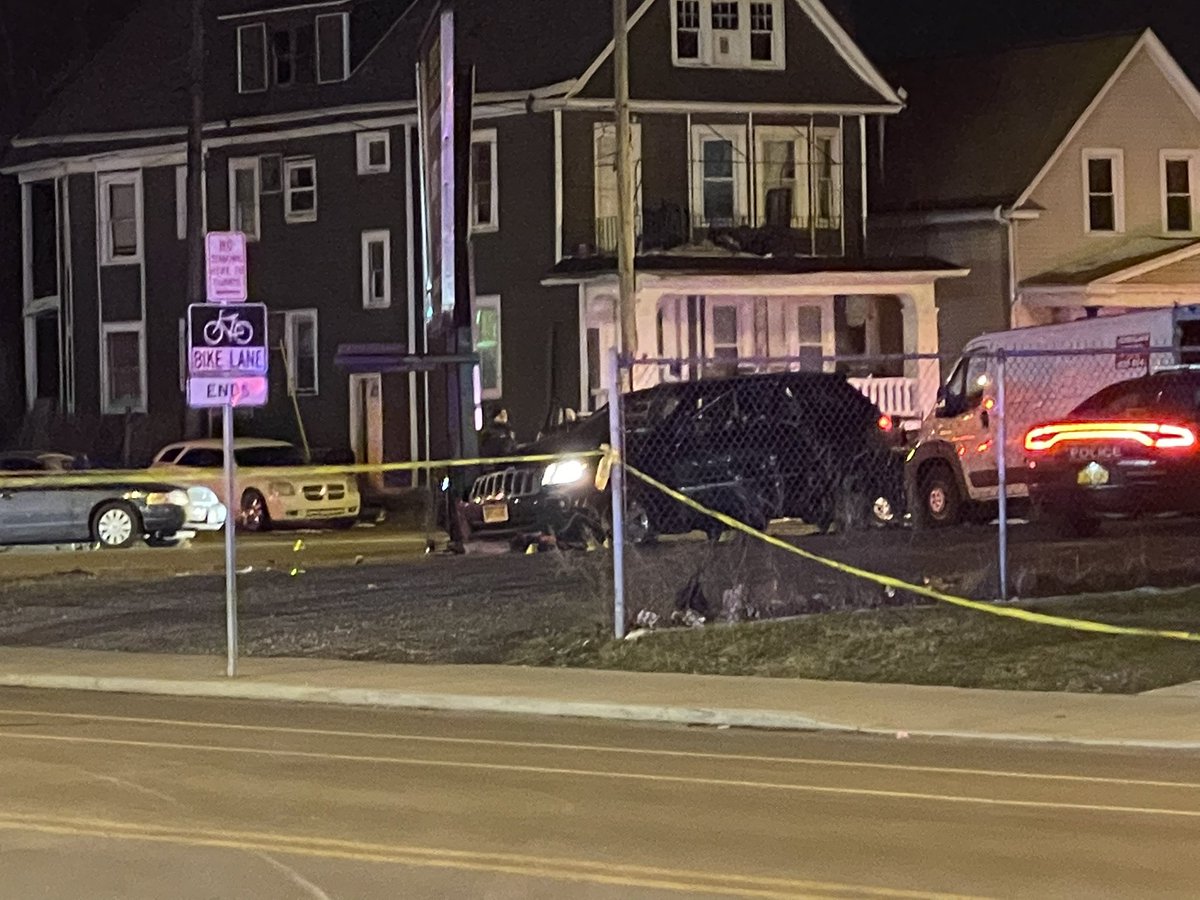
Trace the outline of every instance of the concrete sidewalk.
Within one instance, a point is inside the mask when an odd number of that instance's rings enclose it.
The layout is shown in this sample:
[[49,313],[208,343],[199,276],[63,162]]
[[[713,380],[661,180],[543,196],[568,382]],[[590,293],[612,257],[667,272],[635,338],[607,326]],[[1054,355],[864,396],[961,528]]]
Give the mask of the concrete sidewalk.
[[858,731],[872,733],[1200,749],[1200,693],[1183,691],[1129,696],[1017,692],[776,679],[491,666],[427,666],[280,658],[241,660],[237,679],[225,679],[223,658],[23,648],[0,648],[0,686],[485,712],[749,727]]

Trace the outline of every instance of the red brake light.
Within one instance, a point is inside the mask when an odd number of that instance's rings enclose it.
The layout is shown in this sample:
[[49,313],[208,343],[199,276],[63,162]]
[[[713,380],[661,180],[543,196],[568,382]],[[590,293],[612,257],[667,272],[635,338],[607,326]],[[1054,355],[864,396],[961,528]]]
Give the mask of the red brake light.
[[1048,451],[1063,442],[1106,441],[1134,442],[1146,448],[1161,449],[1184,449],[1196,447],[1198,437],[1193,430],[1183,426],[1160,423],[1136,422],[1097,422],[1058,423],[1037,427],[1027,433],[1024,444],[1026,450],[1032,452]]
[[877,425],[880,430],[886,433],[892,432],[894,425],[892,418],[886,414],[882,414],[877,421]]

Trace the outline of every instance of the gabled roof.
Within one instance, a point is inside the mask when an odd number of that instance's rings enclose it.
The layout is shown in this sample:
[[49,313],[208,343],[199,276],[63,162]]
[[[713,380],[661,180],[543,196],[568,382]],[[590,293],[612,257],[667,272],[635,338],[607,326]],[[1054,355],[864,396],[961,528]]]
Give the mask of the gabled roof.
[[1150,32],[1108,36],[1009,50],[996,54],[910,62],[897,66],[887,74],[907,91],[908,109],[888,122],[884,142],[884,181],[873,190],[872,204],[880,211],[959,209],[1016,205],[1135,50],[1146,46],[1170,58]]

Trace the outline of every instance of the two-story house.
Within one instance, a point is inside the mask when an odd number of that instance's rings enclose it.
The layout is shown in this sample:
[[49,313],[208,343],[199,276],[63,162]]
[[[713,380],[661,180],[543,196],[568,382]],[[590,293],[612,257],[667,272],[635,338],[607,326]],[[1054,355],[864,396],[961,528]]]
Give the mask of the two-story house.
[[[928,259],[873,258],[867,255],[866,140],[873,120],[898,113],[903,103],[819,0],[630,0],[631,77],[638,190],[638,356],[711,356],[729,361],[784,355],[816,368],[835,352],[936,351],[935,282],[962,272]],[[415,71],[418,40],[432,5],[348,0],[271,4],[258,0],[210,0],[207,25],[204,211],[208,228],[248,234],[251,295],[272,310],[272,399],[268,407],[241,415],[242,431],[352,449],[361,460],[406,459],[442,452],[444,429],[420,374],[340,368],[338,349],[374,342],[420,352],[424,321]],[[116,37],[18,140],[4,163],[22,182],[24,397],[34,428],[60,443],[72,437],[137,460],[171,439],[206,426],[183,405],[182,323],[185,307],[187,0],[147,0]],[[508,408],[521,436],[533,436],[553,405],[593,408],[601,401],[607,351],[615,342],[615,195],[610,6],[605,0],[459,1],[460,52],[476,69],[470,209],[476,295],[473,314],[483,402]],[[932,404],[937,373],[914,363],[856,367],[850,374],[905,378],[915,403]]]
[[881,179],[873,191],[872,239],[878,252],[935,254],[970,267],[969,278],[938,284],[942,350],[956,351],[970,338],[988,331],[1198,300],[1200,292],[1200,95],[1152,31],[1014,49],[993,55],[912,62],[890,74],[908,91],[909,108],[887,124],[876,148],[882,157]]

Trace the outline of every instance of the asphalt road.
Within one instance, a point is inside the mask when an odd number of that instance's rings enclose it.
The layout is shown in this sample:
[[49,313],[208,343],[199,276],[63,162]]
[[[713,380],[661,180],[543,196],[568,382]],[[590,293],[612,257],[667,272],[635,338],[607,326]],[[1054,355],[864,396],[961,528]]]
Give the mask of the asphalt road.
[[670,897],[1195,896],[1194,848],[1200,835],[1200,756],[636,725],[9,690],[0,692],[0,898],[180,898],[651,898]]

